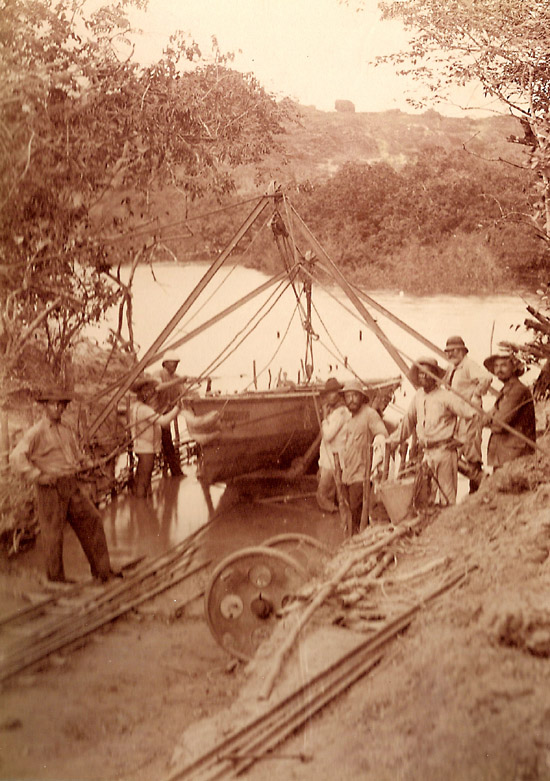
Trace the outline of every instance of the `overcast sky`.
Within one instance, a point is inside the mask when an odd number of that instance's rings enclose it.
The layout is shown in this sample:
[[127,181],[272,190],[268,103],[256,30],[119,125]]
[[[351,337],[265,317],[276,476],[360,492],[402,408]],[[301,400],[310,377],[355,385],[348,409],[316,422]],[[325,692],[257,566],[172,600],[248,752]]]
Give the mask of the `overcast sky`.
[[[396,22],[380,21],[376,0],[367,0],[365,11],[359,13],[335,0],[149,0],[148,12],[135,16],[135,21],[144,32],[135,50],[142,61],[152,61],[159,58],[170,33],[179,29],[188,32],[207,49],[212,35],[216,35],[222,50],[238,54],[233,66],[241,70],[254,72],[264,87],[278,95],[287,95],[305,105],[314,105],[321,110],[333,110],[335,99],[348,99],[354,103],[357,111],[380,111],[395,108],[412,111],[406,102],[407,91],[416,89],[414,83],[393,73],[390,68],[375,68],[367,64],[376,56],[399,50],[407,40],[406,34]],[[458,115],[462,113],[460,106],[469,105],[470,109],[482,107],[485,103],[471,87],[454,96],[453,104],[434,106],[441,113]]]

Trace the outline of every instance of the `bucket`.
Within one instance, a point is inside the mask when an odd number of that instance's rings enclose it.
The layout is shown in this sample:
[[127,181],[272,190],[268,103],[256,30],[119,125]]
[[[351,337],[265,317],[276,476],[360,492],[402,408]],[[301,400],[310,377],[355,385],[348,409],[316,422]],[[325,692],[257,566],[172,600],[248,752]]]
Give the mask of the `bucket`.
[[411,477],[400,480],[388,481],[380,484],[378,488],[378,494],[387,512],[392,523],[397,524],[406,518],[411,514],[414,491],[415,477]]

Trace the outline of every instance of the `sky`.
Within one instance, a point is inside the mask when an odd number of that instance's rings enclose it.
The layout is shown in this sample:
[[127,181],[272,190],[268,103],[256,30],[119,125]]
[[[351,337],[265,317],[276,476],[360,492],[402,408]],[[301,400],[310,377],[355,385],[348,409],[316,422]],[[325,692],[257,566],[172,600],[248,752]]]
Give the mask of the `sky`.
[[[150,0],[147,12],[134,14],[133,20],[144,32],[136,44],[136,56],[143,62],[151,62],[159,58],[169,35],[176,30],[188,31],[207,50],[212,35],[216,35],[222,51],[232,51],[237,55],[232,67],[253,72],[265,88],[279,97],[286,95],[305,105],[313,105],[320,110],[333,111],[336,99],[352,100],[357,111],[367,112],[394,109],[414,111],[406,101],[407,94],[418,94],[418,87],[413,81],[396,75],[390,67],[375,67],[368,64],[374,57],[402,49],[408,37],[397,21],[380,21],[377,0],[365,0],[365,10],[360,13],[336,0]],[[432,106],[442,114],[463,115],[463,106],[468,106],[469,116],[487,112],[487,104],[472,86],[454,93],[452,102]]]

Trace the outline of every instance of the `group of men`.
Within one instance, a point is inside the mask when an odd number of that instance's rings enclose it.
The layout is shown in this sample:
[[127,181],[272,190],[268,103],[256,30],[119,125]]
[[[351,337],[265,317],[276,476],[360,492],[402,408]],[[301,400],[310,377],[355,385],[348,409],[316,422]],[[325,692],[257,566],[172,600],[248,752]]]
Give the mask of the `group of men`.
[[[343,386],[333,377],[325,383],[317,500],[322,510],[336,511],[336,476],[351,515],[352,534],[360,530],[366,475],[383,462],[385,447],[395,447],[415,433],[426,464],[438,489],[439,503],[447,506],[456,502],[459,456],[469,477],[471,491],[477,490],[482,474],[481,430],[484,425],[492,428],[488,448],[488,464],[495,467],[534,450],[536,437],[534,401],[528,388],[519,379],[524,369],[513,353],[493,354],[484,361],[485,371],[468,358],[468,350],[461,337],[449,337],[445,350],[451,366],[446,373],[433,358],[422,358],[414,363],[409,377],[417,389],[409,407],[396,429],[391,434],[379,413],[370,405],[368,396],[359,380],[351,380]],[[45,554],[47,578],[52,581],[66,581],[63,563],[63,530],[67,521],[73,528],[88,560],[93,577],[105,582],[114,576],[100,514],[80,486],[79,475],[91,465],[80,450],[73,429],[61,419],[73,395],[55,390],[38,397],[46,415],[24,434],[10,456],[13,469],[37,484],[37,507]],[[137,398],[131,409],[130,427],[138,462],[134,485],[135,497],[145,498],[149,491],[155,455],[162,450],[172,475],[183,475],[169,428],[180,411],[181,384],[187,379],[177,375],[178,355],[166,354],[158,376],[142,376],[131,386]],[[491,413],[484,414],[480,401],[490,386],[492,373],[503,383]]]
[[[508,461],[533,452],[536,438],[535,408],[530,389],[519,380],[525,369],[513,352],[506,350],[490,355],[482,368],[469,358],[467,346],[460,336],[450,336],[445,347],[449,368],[440,367],[436,359],[430,357],[418,359],[411,368],[409,379],[416,389],[413,399],[398,425],[390,435],[382,418],[368,403],[367,395],[356,379],[342,386],[335,378],[330,378],[325,385],[317,499],[320,509],[331,512],[337,510],[334,498],[341,471],[342,493],[352,512],[352,533],[359,531],[366,475],[370,467],[370,476],[383,458],[380,454],[386,447],[392,450],[413,436],[422,454],[422,460],[434,486],[434,501],[443,506],[456,503],[459,465],[468,479],[471,494],[477,490],[483,477],[482,430],[485,425],[491,430],[487,453],[487,465],[497,468]],[[503,383],[490,413],[483,412],[482,398],[489,391],[493,375]],[[373,442],[374,456],[371,463],[367,442]]]
[[[81,479],[83,472],[94,466],[81,450],[73,427],[61,419],[73,397],[71,393],[54,389],[41,394],[37,400],[44,407],[44,416],[24,434],[10,455],[10,464],[15,471],[36,485],[37,507],[48,581],[67,583],[63,561],[63,546],[64,528],[67,522],[72,527],[88,560],[92,576],[100,582],[105,582],[120,574],[112,571],[101,515],[83,489]],[[157,377],[142,376],[131,386],[137,398],[130,410],[130,429],[138,462],[134,482],[134,495],[145,499],[149,490],[155,455],[162,450],[172,474],[182,476],[182,471],[170,431],[170,425],[180,410],[178,399],[181,393],[181,383],[186,380],[175,373],[179,359],[175,354],[166,354]]]

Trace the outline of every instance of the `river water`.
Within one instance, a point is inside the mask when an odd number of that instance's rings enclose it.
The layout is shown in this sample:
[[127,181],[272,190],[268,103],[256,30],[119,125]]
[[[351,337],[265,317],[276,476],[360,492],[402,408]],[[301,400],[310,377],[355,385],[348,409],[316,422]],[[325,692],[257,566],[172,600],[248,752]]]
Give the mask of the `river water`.
[[[272,387],[283,370],[293,382],[304,375],[305,341],[293,291],[289,289],[273,304],[272,288],[176,350],[181,360],[179,372],[196,376],[204,372],[214,375],[213,390],[227,391],[240,390],[252,384],[255,364],[259,389]],[[509,295],[432,296],[420,297],[385,291],[368,291],[371,297],[442,349],[449,335],[460,334],[464,339],[474,360],[481,362],[501,340],[524,342],[528,335],[523,327],[526,302],[521,296]],[[315,376],[323,380],[333,374],[342,380],[352,376],[345,363],[363,378],[399,375],[400,371],[382,344],[361,320],[341,290],[314,286],[313,297],[314,362]],[[143,354],[166,325],[207,270],[208,264],[156,264],[153,269],[143,266],[138,269],[134,281],[134,332],[139,356]],[[268,280],[263,273],[237,266],[228,266],[221,269],[165,343],[170,344]],[[388,338],[402,353],[407,362],[429,352],[425,347],[384,316],[369,309]],[[216,360],[231,338],[240,338],[262,305],[257,326],[239,348],[230,347],[230,354],[221,366]],[[100,342],[117,320],[113,313],[111,320],[94,332]]]

